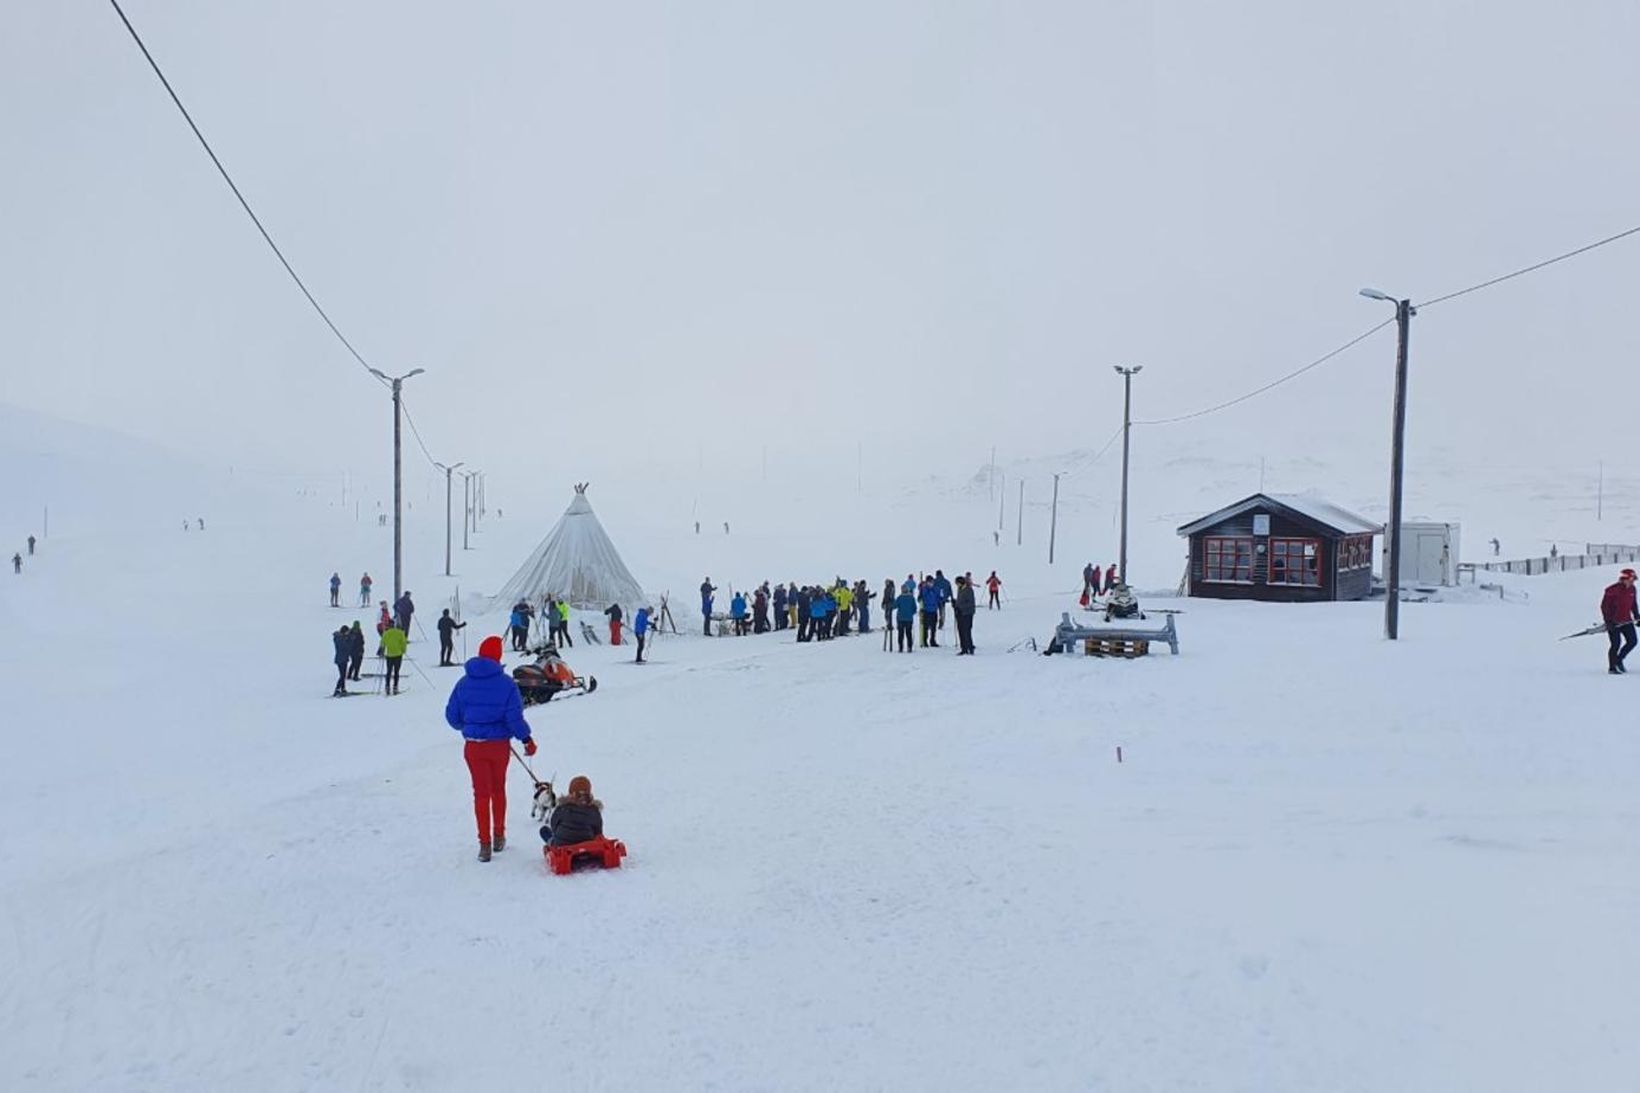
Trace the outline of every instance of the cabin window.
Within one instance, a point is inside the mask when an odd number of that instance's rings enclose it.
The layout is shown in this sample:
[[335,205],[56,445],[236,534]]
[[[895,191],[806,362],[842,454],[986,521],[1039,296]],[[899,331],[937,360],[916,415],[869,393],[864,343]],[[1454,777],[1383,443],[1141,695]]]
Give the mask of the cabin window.
[[1274,585],[1319,587],[1321,583],[1320,565],[1321,541],[1314,539],[1271,539],[1269,545],[1268,583]]
[[1371,556],[1372,536],[1355,536],[1343,540],[1340,546],[1340,570],[1355,570],[1370,567],[1372,563]]
[[1253,576],[1254,540],[1250,538],[1210,537],[1204,539],[1205,581],[1232,583],[1251,583]]

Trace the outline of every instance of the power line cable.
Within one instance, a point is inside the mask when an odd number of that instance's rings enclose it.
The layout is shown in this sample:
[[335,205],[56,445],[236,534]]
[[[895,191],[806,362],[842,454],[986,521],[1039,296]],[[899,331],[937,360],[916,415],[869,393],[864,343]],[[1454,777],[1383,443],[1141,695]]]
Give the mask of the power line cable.
[[399,401],[401,410],[421,451],[430,464],[438,469],[439,463],[432,457],[419,432],[410,413],[408,406],[401,393]]
[[1258,388],[1230,400],[1193,412],[1166,418],[1136,421],[1132,424],[1149,426],[1170,424],[1199,418],[1240,404],[1286,383],[1332,360],[1396,321],[1392,318],[1383,321],[1322,356]]
[[117,0],[108,0],[125,27],[220,174],[285,270],[329,329],[359,364],[369,372],[370,366],[354,346],[344,335],[294,269],[248,202],[205,137]]
[[1541,269],[1636,234],[1640,234],[1640,224],[1626,230],[1578,248],[1466,288],[1416,304],[1419,309],[1426,308],[1479,291]]

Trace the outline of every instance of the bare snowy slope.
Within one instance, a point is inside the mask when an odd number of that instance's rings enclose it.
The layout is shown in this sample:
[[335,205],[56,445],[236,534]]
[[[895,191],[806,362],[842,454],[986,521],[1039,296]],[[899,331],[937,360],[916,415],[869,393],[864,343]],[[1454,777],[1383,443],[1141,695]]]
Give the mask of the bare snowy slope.
[[[68,537],[4,584],[8,762],[0,767],[1,1086],[19,1089],[462,1089],[552,1080],[589,1089],[1451,1090],[1620,1087],[1640,1066],[1632,1036],[1640,949],[1627,925],[1640,894],[1632,790],[1640,765],[1628,680],[1603,675],[1599,639],[1552,640],[1588,622],[1607,573],[1518,581],[1531,597],[1407,606],[1400,645],[1381,642],[1376,606],[1179,603],[1184,655],[1121,663],[1003,653],[1016,637],[1043,634],[1064,606],[1059,572],[1019,566],[1005,611],[980,614],[977,658],[881,652],[875,635],[801,647],[775,637],[707,640],[691,634],[690,592],[647,668],[606,647],[572,650],[571,664],[601,677],[598,694],[532,710],[542,773],[589,774],[632,858],[620,873],[547,877],[525,816],[527,779],[513,770],[512,848],[486,866],[475,862],[466,772],[440,711],[453,678],[418,640],[403,697],[329,700],[329,629],[362,613],[325,607],[328,573],[385,579],[386,531],[315,498],[282,507],[226,496],[204,535],[109,516],[100,535]],[[877,505],[867,493],[825,542],[802,504],[750,505],[747,528],[701,536],[613,499],[599,514],[645,584],[794,577],[990,567],[986,528],[962,529],[970,506],[921,490]],[[459,562],[474,585],[508,570],[541,532],[510,509]],[[413,520],[408,583],[430,616],[455,582],[439,578],[443,529]]]

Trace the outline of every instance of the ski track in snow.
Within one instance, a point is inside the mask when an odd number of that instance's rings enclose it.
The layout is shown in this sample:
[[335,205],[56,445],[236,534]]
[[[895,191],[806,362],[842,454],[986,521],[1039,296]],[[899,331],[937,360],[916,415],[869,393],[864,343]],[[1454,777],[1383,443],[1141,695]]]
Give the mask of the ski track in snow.
[[[1600,639],[1553,643],[1588,615],[1606,573],[1535,579],[1531,604],[1409,605],[1399,646],[1378,638],[1378,607],[1181,603],[1183,654],[1122,663],[999,652],[1058,618],[1049,577],[976,625],[981,656],[883,654],[876,634],[803,647],[780,636],[702,640],[675,602],[682,636],[661,638],[643,670],[620,663],[631,651],[576,645],[569,662],[602,680],[596,696],[532,709],[542,775],[589,773],[631,855],[621,871],[547,876],[529,815],[528,781],[514,764],[508,850],[487,866],[475,862],[467,776],[441,706],[456,677],[418,640],[401,698],[327,702],[328,628],[370,612],[319,607],[330,568],[378,556],[377,528],[341,532],[337,560],[312,561],[311,527],[283,536],[215,513],[207,535],[56,540],[9,596],[1,657],[12,692],[12,756],[0,777],[5,976],[0,981],[0,1087],[23,1090],[460,1089],[539,1082],[592,1089],[1496,1090],[1620,1088],[1640,1071],[1636,999],[1635,683],[1599,674]],[[104,648],[77,645],[98,612],[144,621]],[[436,618],[442,582],[417,577],[422,620]]]

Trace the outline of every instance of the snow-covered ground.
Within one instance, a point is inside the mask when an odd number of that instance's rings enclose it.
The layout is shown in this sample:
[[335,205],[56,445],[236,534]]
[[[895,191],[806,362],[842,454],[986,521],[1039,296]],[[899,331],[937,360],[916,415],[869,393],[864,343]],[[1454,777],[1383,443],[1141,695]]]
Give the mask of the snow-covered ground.
[[[513,768],[512,847],[487,866],[475,861],[467,774],[441,708],[454,676],[421,640],[401,698],[330,701],[329,630],[370,612],[325,607],[329,572],[390,583],[386,531],[322,502],[238,484],[211,495],[207,532],[180,531],[180,515],[99,503],[0,585],[0,661],[7,706],[0,800],[0,1088],[21,1090],[430,1089],[573,1087],[590,1089],[1515,1090],[1629,1088],[1640,1071],[1640,977],[1637,684],[1603,674],[1602,639],[1553,640],[1589,623],[1610,570],[1511,581],[1519,595],[1406,606],[1400,644],[1382,642],[1379,605],[1280,606],[1179,601],[1183,654],[1124,663],[1004,652],[1019,637],[1048,634],[1080,557],[1051,570],[1005,553],[930,490],[816,529],[799,506],[757,508],[758,526],[725,538],[646,525],[613,484],[590,494],[629,564],[654,592],[671,586],[683,635],[663,638],[642,669],[611,648],[574,649],[570,663],[601,678],[598,694],[532,710],[542,774],[589,774],[631,856],[620,872],[548,877],[527,818],[527,778]],[[883,654],[875,635],[801,647],[775,637],[701,639],[690,591],[698,581],[884,576],[935,565],[984,574],[1003,558],[1007,608],[978,618],[979,657]],[[488,522],[462,590],[496,588],[569,501],[567,484],[551,513]],[[439,577],[443,529],[416,520],[407,579],[428,624],[457,582]],[[114,492],[139,489],[113,450],[100,460]]]

